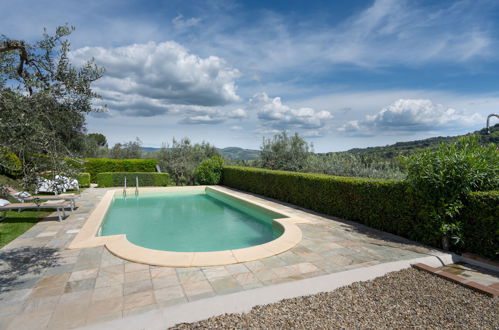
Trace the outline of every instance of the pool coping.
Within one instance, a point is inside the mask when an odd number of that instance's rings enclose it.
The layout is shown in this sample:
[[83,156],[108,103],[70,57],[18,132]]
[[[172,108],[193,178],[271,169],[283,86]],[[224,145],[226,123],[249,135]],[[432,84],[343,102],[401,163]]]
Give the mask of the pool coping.
[[236,199],[285,216],[286,217],[273,219],[283,227],[283,235],[267,243],[245,248],[230,250],[207,252],[179,252],[155,250],[139,246],[128,241],[125,234],[108,236],[96,236],[116,192],[121,192],[121,188],[114,189],[107,191],[97,206],[90,215],[78,234],[70,244],[68,249],[90,248],[104,245],[113,254],[121,258],[134,262],[158,266],[175,267],[194,267],[227,265],[257,260],[280,254],[296,246],[302,239],[302,233],[296,223],[303,223],[307,221],[268,206],[234,194],[228,190],[217,186],[186,186],[182,187],[141,187],[141,192],[186,191],[204,191],[208,188]]

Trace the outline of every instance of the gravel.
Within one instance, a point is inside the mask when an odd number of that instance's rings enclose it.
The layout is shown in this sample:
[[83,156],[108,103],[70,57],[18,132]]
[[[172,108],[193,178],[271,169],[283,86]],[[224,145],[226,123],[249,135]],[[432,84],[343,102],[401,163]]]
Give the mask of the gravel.
[[268,329],[301,328],[314,329],[337,328],[445,328],[499,329],[499,299],[489,297],[427,273],[412,268],[391,273],[368,282],[358,282],[331,292],[284,300],[277,303],[254,307],[250,312],[242,314],[226,314],[191,324],[178,324],[172,329],[231,328],[264,328]]

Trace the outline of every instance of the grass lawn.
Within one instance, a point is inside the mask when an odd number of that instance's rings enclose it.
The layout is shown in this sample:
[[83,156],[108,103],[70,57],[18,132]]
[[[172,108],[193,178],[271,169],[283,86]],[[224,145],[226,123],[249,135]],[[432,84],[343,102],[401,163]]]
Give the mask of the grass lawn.
[[[25,210],[21,212],[15,211],[10,211],[6,212],[6,218],[0,222],[0,248],[1,248],[28,230],[40,220],[48,216],[48,215],[54,211],[46,210]],[[3,216],[3,212],[0,212],[0,217]]]

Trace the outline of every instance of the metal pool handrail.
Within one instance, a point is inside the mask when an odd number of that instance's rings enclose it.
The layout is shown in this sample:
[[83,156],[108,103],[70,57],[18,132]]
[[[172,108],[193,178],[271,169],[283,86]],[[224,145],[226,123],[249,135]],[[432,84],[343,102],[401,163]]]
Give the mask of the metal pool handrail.
[[124,178],[124,183],[123,196],[127,197],[126,196],[126,175]]
[[136,178],[136,183],[135,196],[138,196],[139,194],[139,181],[137,175]]

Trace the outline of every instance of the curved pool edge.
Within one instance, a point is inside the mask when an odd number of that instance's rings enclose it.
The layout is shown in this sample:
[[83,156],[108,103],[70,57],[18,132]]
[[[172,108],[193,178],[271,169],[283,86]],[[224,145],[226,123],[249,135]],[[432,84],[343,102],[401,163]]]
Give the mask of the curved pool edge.
[[175,267],[188,267],[217,266],[234,264],[262,259],[282,253],[296,246],[302,239],[302,233],[296,223],[302,222],[295,217],[286,213],[268,206],[233,194],[229,191],[216,186],[196,186],[192,187],[182,187],[144,188],[140,190],[153,191],[196,190],[203,191],[208,187],[236,198],[280,214],[286,217],[272,220],[283,226],[283,233],[277,238],[266,243],[240,249],[205,252],[176,252],[151,249],[136,245],[128,241],[125,234],[108,236],[96,236],[103,221],[108,208],[112,201],[115,192],[122,190],[116,189],[107,191],[97,206],[88,218],[81,230],[68,247],[69,249],[90,248],[104,245],[111,253],[123,259],[134,262],[158,266]]

